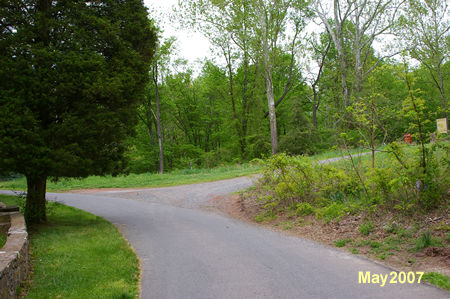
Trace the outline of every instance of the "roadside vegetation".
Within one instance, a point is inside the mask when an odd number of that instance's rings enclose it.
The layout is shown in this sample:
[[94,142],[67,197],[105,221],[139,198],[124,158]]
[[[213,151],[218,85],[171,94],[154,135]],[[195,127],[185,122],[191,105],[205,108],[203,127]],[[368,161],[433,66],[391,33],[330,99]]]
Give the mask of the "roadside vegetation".
[[[139,293],[138,287],[139,275],[139,263],[136,255],[127,242],[111,223],[102,218],[80,210],[54,202],[47,203],[48,211],[48,223],[33,226],[30,231],[32,275],[23,291],[27,298],[135,298]],[[12,196],[0,195],[0,200],[8,205],[18,205],[22,208],[24,204],[24,199]]]
[[[72,178],[62,179],[56,182],[49,179],[47,183],[47,191],[65,191],[79,189],[102,188],[123,188],[158,187],[179,185],[212,181],[226,179],[243,176],[256,173],[260,170],[260,166],[253,164],[247,163],[228,166],[219,167],[208,169],[185,169],[175,170],[171,172],[162,174],[152,173],[144,173],[138,174],[132,173],[127,175],[111,176],[91,176],[81,179]],[[26,180],[22,177],[0,181],[0,189],[17,190],[26,190]]]
[[[275,226],[339,247],[345,248],[354,254],[362,254],[399,268],[407,268],[441,273],[426,274],[425,279],[446,289],[450,288],[449,277],[441,274],[450,272],[448,260],[450,253],[450,231],[448,187],[450,182],[449,155],[450,143],[446,141],[439,141],[424,147],[393,143],[384,147],[382,151],[376,154],[373,162],[371,155],[355,156],[331,163],[319,164],[315,160],[305,156],[291,156],[280,154],[261,161],[262,175],[255,187],[241,194],[241,204],[248,216],[257,222]],[[425,165],[423,161],[423,149],[425,153]]]

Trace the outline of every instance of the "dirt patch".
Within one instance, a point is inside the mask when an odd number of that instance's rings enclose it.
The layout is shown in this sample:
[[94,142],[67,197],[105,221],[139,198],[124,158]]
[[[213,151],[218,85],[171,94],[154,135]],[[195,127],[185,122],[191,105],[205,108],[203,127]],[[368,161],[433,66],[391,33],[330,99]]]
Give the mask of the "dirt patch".
[[[213,207],[217,210],[234,218],[275,230],[284,233],[317,241],[334,247],[338,246],[348,250],[353,253],[364,256],[391,267],[400,271],[413,271],[438,272],[450,276],[450,259],[449,234],[448,230],[450,223],[447,211],[441,211],[431,215],[403,219],[396,214],[388,213],[381,215],[371,215],[370,220],[373,226],[372,232],[366,236],[362,236],[359,227],[368,220],[368,215],[347,215],[339,220],[326,223],[312,215],[300,217],[294,213],[282,212],[272,219],[270,217],[259,222],[254,219],[264,211],[261,204],[257,202],[256,197],[234,194],[226,196],[216,197],[210,200],[209,210]],[[425,231],[431,231],[433,240],[441,241],[440,246],[433,246],[422,249],[415,248],[415,244],[421,237]],[[393,223],[398,228],[396,232],[390,231],[388,227],[393,227]]]

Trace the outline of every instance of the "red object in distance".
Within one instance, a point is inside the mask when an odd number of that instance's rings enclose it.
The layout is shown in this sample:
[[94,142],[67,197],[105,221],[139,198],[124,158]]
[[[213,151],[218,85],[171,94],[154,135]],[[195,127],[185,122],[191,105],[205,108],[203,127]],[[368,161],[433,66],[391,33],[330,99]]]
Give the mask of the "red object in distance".
[[404,142],[409,144],[412,143],[412,138],[411,134],[407,133],[409,134],[404,134]]

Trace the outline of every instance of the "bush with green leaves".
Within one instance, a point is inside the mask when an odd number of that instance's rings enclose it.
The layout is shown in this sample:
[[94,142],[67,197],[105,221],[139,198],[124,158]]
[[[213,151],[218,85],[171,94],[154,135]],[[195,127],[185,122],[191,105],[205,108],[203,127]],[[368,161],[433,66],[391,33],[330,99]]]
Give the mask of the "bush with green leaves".
[[340,219],[343,215],[354,213],[361,209],[373,214],[378,209],[387,209],[400,212],[404,214],[409,214],[419,211],[427,211],[446,204],[447,189],[450,184],[449,170],[449,143],[439,142],[426,147],[426,164],[423,168],[423,148],[392,143],[385,148],[383,153],[377,154],[376,162],[373,167],[369,156],[344,160],[336,163],[322,164],[317,163],[305,156],[291,156],[284,154],[275,155],[265,160],[258,160],[262,166],[262,176],[258,182],[265,194],[264,204],[273,211],[289,208],[296,211],[300,217],[314,211],[318,219],[323,219],[327,222]]
[[297,204],[296,214],[300,216],[305,216],[310,215],[314,213],[314,209],[311,205],[310,203],[304,202],[305,203],[301,203]]

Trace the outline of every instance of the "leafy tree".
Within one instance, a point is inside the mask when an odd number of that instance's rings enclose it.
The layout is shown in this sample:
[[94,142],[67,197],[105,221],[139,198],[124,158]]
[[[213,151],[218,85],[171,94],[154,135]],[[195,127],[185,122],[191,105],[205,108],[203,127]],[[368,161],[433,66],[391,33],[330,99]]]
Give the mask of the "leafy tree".
[[136,101],[143,96],[144,88],[148,81],[148,73],[156,36],[147,16],[147,11],[140,0],[118,1],[111,0],[97,1],[60,1],[40,0],[36,1],[2,1],[1,9],[0,40],[0,168],[24,174],[27,180],[27,195],[25,216],[28,223],[37,223],[46,221],[45,203],[46,181],[48,177],[84,177],[89,175],[118,174],[124,167],[125,136],[132,134],[136,119]]
[[[379,57],[376,61],[369,60],[373,55],[372,43],[381,36],[392,33],[398,14],[399,9],[404,1],[380,0],[373,1],[355,0],[342,1],[340,0],[334,0],[331,7],[324,1],[314,1],[314,10],[325,26],[328,32],[331,36],[338,55],[343,99],[346,107],[351,104],[351,95],[353,90],[356,98],[359,98],[363,89],[363,85],[367,77],[370,73],[383,59],[393,56],[398,53],[394,51],[384,56]],[[350,31],[352,50],[354,81],[351,89],[348,85],[348,73],[347,69],[349,62],[349,57],[345,50],[345,41],[346,31]]]
[[433,85],[439,90],[441,102],[440,110],[442,118],[447,118],[447,100],[448,94],[446,90],[446,86],[449,78],[449,72],[444,69],[445,64],[449,62],[450,40],[449,32],[450,30],[449,7],[448,1],[442,0],[432,0],[428,1],[418,0],[409,0],[404,12],[400,28],[401,36],[404,46],[409,53],[411,57],[419,61],[428,71],[431,77]]

